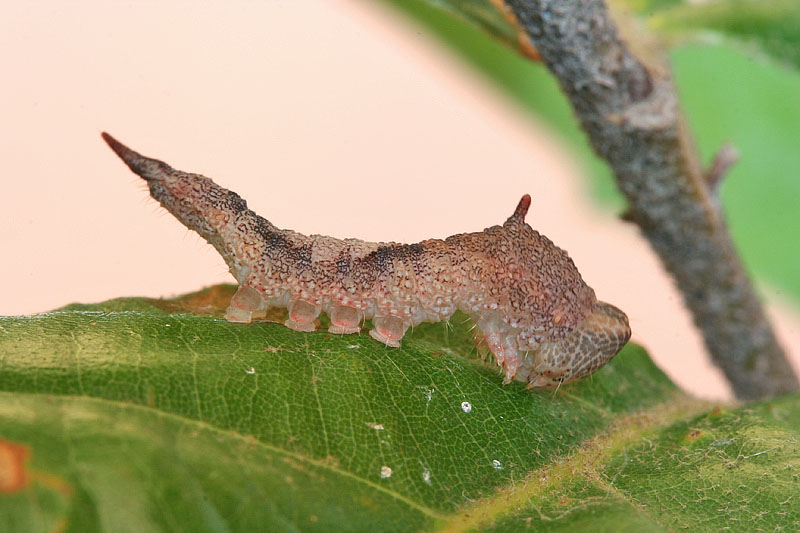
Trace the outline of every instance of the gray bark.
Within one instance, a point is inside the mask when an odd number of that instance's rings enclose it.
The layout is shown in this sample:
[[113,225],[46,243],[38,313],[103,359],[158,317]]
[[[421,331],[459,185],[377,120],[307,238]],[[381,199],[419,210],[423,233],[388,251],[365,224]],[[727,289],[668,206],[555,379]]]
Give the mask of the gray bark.
[[679,110],[675,88],[666,73],[646,67],[621,40],[602,0],[506,0],[546,65],[560,83],[596,152],[608,162],[630,206],[625,218],[636,223],[673,276],[701,332],[714,363],[725,373],[739,399],[754,399],[798,390],[800,384],[775,336],[749,278],[734,247],[713,187],[706,181]]

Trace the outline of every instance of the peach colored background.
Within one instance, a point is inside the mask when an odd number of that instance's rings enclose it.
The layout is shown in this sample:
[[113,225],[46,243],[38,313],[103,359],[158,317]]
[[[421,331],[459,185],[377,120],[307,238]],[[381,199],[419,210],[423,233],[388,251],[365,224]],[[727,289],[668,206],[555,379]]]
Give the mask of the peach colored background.
[[[650,348],[655,359],[680,385],[703,397],[730,398],[728,386],[707,360],[678,296],[636,230],[592,206],[568,152],[541,126],[520,114],[498,91],[439,46],[433,35],[378,4],[364,0],[296,2],[274,0],[266,2],[76,2],[5,3],[0,16],[0,159],[3,171],[0,205],[0,315],[42,312],[74,301],[89,302],[125,295],[169,296],[232,279],[215,251],[147,198],[146,188],[99,139],[104,128],[141,153],[163,159],[181,170],[201,172],[245,197],[252,208],[279,226],[305,232],[377,240],[413,241],[480,229],[504,221],[525,191],[534,197],[528,222],[568,251],[598,296],[625,309],[631,319],[635,340]],[[779,326],[787,347],[800,346],[799,322],[789,316]]]

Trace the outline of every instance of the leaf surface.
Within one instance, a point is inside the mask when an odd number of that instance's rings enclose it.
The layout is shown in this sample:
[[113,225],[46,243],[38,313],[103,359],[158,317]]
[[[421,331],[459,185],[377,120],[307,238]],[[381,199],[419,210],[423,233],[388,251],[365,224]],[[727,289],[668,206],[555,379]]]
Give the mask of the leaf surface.
[[[0,521],[15,531],[133,531],[368,530],[395,531],[486,528],[515,529],[527,523],[559,529],[597,521],[633,530],[654,524],[670,529],[692,517],[706,519],[720,513],[692,503],[699,489],[718,483],[721,491],[769,475],[769,489],[748,508],[739,494],[736,518],[769,507],[764,524],[777,524],[779,503],[797,489],[796,473],[785,466],[797,463],[797,398],[754,407],[746,411],[701,415],[709,407],[680,393],[637,346],[629,346],[594,378],[553,391],[528,391],[518,382],[504,387],[499,372],[479,361],[464,318],[455,317],[448,329],[443,323],[416,328],[398,349],[390,349],[366,336],[333,336],[321,331],[305,335],[268,321],[246,325],[229,323],[220,317],[233,289],[222,285],[174,300],[120,299],[94,305],[75,305],[43,315],[0,318]],[[695,458],[688,471],[708,466],[700,480],[675,494],[690,511],[680,512],[666,504],[661,515],[642,510],[661,503],[661,488],[684,478],[685,463],[673,455]],[[731,471],[716,465],[736,449],[751,455],[761,449],[757,427],[770,428],[763,454],[739,460],[741,476],[722,482]],[[798,524],[797,512],[787,507],[781,523]],[[686,431],[703,430],[702,438],[685,441]],[[717,444],[727,439],[738,443],[734,448]]]

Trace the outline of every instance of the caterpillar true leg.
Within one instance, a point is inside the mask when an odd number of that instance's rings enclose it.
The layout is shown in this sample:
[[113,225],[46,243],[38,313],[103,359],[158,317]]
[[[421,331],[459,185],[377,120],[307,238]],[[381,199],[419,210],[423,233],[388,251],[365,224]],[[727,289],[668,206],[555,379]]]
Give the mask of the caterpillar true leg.
[[502,363],[502,365],[505,370],[505,383],[509,383],[515,376],[519,365],[518,351],[516,343],[512,336],[498,332],[491,332],[485,335],[488,347],[497,360]]

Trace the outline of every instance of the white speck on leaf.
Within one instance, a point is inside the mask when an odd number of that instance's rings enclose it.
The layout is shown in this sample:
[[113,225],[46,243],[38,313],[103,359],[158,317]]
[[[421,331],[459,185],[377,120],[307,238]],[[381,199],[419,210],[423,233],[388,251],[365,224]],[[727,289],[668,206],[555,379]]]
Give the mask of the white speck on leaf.
[[427,402],[430,403],[432,399],[432,397],[435,391],[435,389],[431,388],[430,389],[422,385],[417,385],[416,388],[421,390],[425,392],[424,393],[426,397]]
[[426,469],[422,473],[422,478],[425,483],[429,485],[431,485],[431,475],[430,471]]
[[385,429],[383,425],[384,424],[372,423],[367,423],[368,426],[373,429],[377,431],[383,430]]
[[470,413],[472,409],[472,406],[470,402],[465,401],[461,403],[461,408],[464,413]]
[[361,347],[359,345],[351,344],[352,345],[347,345],[346,348],[351,349],[357,349]]
[[251,374],[251,375],[256,373],[255,368],[253,367],[251,367],[245,371],[247,374]]
[[381,469],[380,475],[381,479],[386,479],[392,476],[392,470],[390,467],[386,466],[382,466]]
[[497,470],[502,470],[503,468],[502,464],[498,459],[497,461],[496,459],[492,461],[492,466]]

